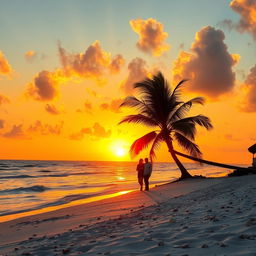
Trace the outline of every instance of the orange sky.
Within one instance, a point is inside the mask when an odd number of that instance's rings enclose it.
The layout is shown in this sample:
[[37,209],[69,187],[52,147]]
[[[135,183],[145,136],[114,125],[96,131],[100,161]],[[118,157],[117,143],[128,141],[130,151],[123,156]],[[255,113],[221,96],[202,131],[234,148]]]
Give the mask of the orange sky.
[[[125,115],[135,113],[128,109],[118,109],[119,105],[126,96],[136,94],[132,87],[134,83],[160,70],[173,85],[185,77],[190,79],[184,87],[184,100],[196,96],[204,96],[207,101],[205,106],[195,107],[190,114],[203,114],[211,118],[214,128],[211,132],[199,128],[196,141],[204,155],[204,159],[229,163],[251,164],[251,156],[246,149],[256,141],[256,68],[255,57],[256,22],[255,17],[256,4],[248,4],[245,0],[221,1],[199,1],[190,1],[187,7],[193,15],[193,22],[174,13],[181,8],[183,4],[175,1],[159,8],[161,14],[155,15],[153,1],[148,1],[147,5],[153,8],[140,8],[141,14],[137,13],[136,3],[132,1],[125,14],[120,15],[119,11],[123,8],[122,4],[114,5],[114,2],[104,3],[99,12],[95,12],[97,3],[89,7],[82,0],[71,5],[65,0],[57,13],[53,11],[59,7],[47,0],[41,7],[41,12],[36,14],[37,5],[33,3],[29,11],[18,1],[14,1],[13,5],[5,3],[0,14],[2,21],[0,27],[3,41],[0,47],[0,142],[2,146],[0,152],[0,159],[90,160],[131,161],[128,151],[133,141],[146,133],[150,129],[137,125],[125,124],[118,126],[118,123]],[[163,144],[157,155],[157,161],[172,161],[165,146]],[[199,16],[197,5],[200,2],[205,12],[211,7],[212,14]],[[51,12],[44,14],[44,9],[50,8]],[[148,153],[146,149],[141,156],[146,157]],[[83,9],[86,17],[78,12]],[[67,6],[71,7],[67,14]],[[170,14],[165,10],[169,8]]]

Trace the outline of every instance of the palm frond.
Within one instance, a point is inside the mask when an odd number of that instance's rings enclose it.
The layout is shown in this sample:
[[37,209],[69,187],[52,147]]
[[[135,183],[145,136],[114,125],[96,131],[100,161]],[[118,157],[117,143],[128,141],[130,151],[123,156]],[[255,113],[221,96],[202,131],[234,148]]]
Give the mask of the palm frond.
[[181,122],[185,123],[186,122],[197,124],[207,129],[208,130],[212,129],[213,127],[211,123],[211,120],[207,117],[203,115],[196,115],[198,116],[194,116],[181,119],[178,121],[176,122]]
[[130,148],[130,153],[131,157],[133,157],[139,154],[143,149],[147,148],[150,143],[156,138],[157,134],[154,130],[153,132],[151,132],[134,141]]
[[129,115],[125,117],[117,124],[127,123],[125,122],[130,123],[140,123],[146,125],[144,126],[148,126],[153,127],[158,126],[158,123],[154,120],[146,116],[141,114],[136,114],[138,115]]
[[194,157],[201,158],[202,154],[200,150],[199,149],[198,145],[197,145],[181,134],[177,132],[175,132],[174,135],[174,137],[181,147],[185,149],[188,153]]
[[129,96],[125,98],[123,102],[119,107],[126,107],[137,108],[137,109],[140,113],[150,117],[153,117],[154,112],[151,108],[150,110],[149,104],[148,106],[143,100],[139,100],[139,99],[133,96]]
[[144,103],[147,105],[150,110],[151,117],[155,119],[158,119],[161,124],[165,124],[167,120],[169,115],[169,100],[171,96],[171,91],[167,81],[164,78],[161,72],[160,71],[157,75],[153,76],[153,78],[152,79],[148,78],[134,85],[135,88],[138,88],[142,95]]
[[176,121],[171,124],[170,128],[168,127],[172,132],[177,132],[182,134],[186,137],[192,140],[194,140],[195,139],[196,131],[195,123],[187,121],[185,119],[181,119],[177,121]]
[[119,107],[136,107],[142,105],[144,105],[144,103],[140,100],[133,96],[129,96],[125,98],[123,102],[124,103],[121,103]]
[[155,150],[159,148],[161,142],[164,140],[162,135],[163,134],[159,133],[154,140],[154,143],[153,141],[150,151],[150,155],[149,153],[150,157],[152,163],[154,161],[152,160],[156,158],[155,151]]
[[176,86],[172,92],[172,93],[169,99],[169,104],[172,106],[176,104],[174,103],[180,102],[179,97],[180,99],[180,87],[187,81],[189,80],[186,79],[184,79],[180,81]]
[[183,103],[182,105],[180,102],[179,106],[177,103],[177,107],[174,110],[174,111],[170,113],[170,115],[168,119],[168,123],[170,123],[174,121],[178,120],[184,117],[185,114],[189,111],[193,104],[199,104],[203,105],[205,101],[206,100],[202,97],[197,97]]

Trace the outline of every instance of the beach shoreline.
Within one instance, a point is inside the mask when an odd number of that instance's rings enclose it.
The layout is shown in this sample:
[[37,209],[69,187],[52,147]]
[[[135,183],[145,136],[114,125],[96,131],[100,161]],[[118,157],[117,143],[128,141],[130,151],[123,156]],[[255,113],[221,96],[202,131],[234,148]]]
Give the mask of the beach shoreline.
[[[170,254],[173,255],[172,251],[194,252],[188,255],[200,255],[201,248],[193,248],[193,243],[197,243],[190,228],[200,231],[200,240],[204,240],[202,233],[210,230],[209,224],[213,224],[212,230],[216,229],[216,225],[220,227],[238,226],[235,222],[223,224],[219,223],[223,211],[227,216],[234,209],[235,213],[243,210],[240,200],[235,208],[235,203],[230,194],[227,198],[224,197],[215,201],[210,200],[219,197],[218,193],[230,191],[234,193],[241,188],[252,190],[256,189],[256,176],[249,176],[244,177],[224,178],[194,179],[158,186],[147,192],[134,191],[123,195],[86,204],[73,206],[51,212],[21,218],[6,222],[0,223],[0,228],[6,232],[0,236],[0,248],[3,255],[22,255],[22,253],[31,253],[29,255],[61,255],[65,252],[71,255],[93,255],[108,253],[115,255],[155,255],[153,251],[159,251],[160,255],[168,249]],[[187,232],[185,241],[179,238],[178,245],[162,236],[166,231],[170,235],[178,237],[181,232]],[[141,245],[134,248],[127,248],[127,242],[133,240],[142,241]],[[229,247],[213,245],[211,241],[205,241],[205,246],[208,251],[210,247],[223,248]],[[152,252],[147,246],[153,241],[157,242]],[[250,239],[244,239],[248,242],[256,238],[256,229]],[[192,212],[190,207],[195,208],[198,216],[197,220]],[[197,222],[203,213],[202,228]],[[156,229],[158,233],[154,239],[150,234]],[[249,254],[229,254],[233,255],[251,255]],[[119,230],[121,222],[123,228]],[[216,211],[220,204],[221,208]],[[236,215],[242,217],[238,212]],[[244,218],[248,218],[244,213]],[[224,237],[220,233],[219,237]],[[226,204],[227,199],[230,203]],[[188,247],[183,248],[178,246]]]

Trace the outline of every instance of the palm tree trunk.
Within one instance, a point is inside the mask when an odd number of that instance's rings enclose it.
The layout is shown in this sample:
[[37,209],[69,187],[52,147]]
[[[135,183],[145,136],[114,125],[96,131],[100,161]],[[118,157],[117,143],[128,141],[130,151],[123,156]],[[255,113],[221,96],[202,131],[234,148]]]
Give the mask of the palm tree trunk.
[[173,150],[174,152],[174,154],[176,154],[185,158],[189,158],[188,159],[202,163],[219,167],[231,169],[247,169],[247,168],[236,166],[224,164],[216,162],[206,160],[190,156],[183,153],[181,153],[177,151]]
[[173,148],[172,142],[168,137],[165,141],[169,150],[170,153],[175,162],[179,168],[181,172],[181,176],[180,179],[190,178],[192,177],[187,170],[180,161],[177,157],[175,152]]

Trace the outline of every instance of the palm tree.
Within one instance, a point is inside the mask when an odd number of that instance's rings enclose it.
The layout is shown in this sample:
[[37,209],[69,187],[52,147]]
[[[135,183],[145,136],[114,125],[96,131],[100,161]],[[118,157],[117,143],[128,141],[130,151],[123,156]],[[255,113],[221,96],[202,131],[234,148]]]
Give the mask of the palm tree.
[[138,154],[151,143],[150,156],[151,160],[156,157],[155,152],[161,142],[165,142],[173,159],[181,171],[181,175],[180,179],[188,178],[192,177],[180,161],[177,156],[173,146],[173,141],[176,140],[180,146],[196,159],[201,159],[202,154],[198,146],[194,142],[196,131],[196,124],[211,130],[212,126],[210,119],[203,115],[199,115],[186,117],[187,112],[189,111],[193,104],[204,104],[204,99],[201,97],[197,97],[185,102],[181,101],[180,96],[180,89],[186,80],[180,81],[176,87],[172,90],[163,76],[160,71],[158,74],[151,79],[147,77],[144,81],[134,84],[134,88],[137,88],[141,94],[141,98],[140,99],[133,96],[128,96],[120,106],[124,106],[136,108],[139,113],[135,115],[128,115],[118,124],[125,123],[140,123],[147,126],[157,128],[159,129],[148,133],[135,141],[131,146],[130,151],[131,155],[134,156]]

